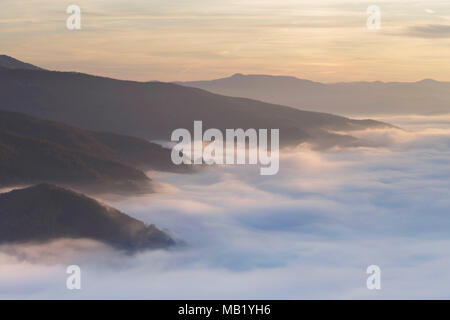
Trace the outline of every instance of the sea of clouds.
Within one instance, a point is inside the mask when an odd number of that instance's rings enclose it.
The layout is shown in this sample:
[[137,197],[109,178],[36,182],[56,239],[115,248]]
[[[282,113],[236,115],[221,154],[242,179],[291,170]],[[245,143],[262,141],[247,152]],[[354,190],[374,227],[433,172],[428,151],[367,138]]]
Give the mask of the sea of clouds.
[[[450,116],[402,116],[382,119],[405,129],[371,130],[352,133],[378,147],[374,148],[337,149],[319,153],[305,145],[281,152],[280,172],[274,176],[261,176],[257,167],[241,166],[208,167],[198,173],[186,175],[150,172],[149,176],[161,184],[161,192],[147,196],[98,199],[142,221],[155,224],[186,244],[175,249],[152,251],[131,255],[120,253],[98,242],[87,240],[58,240],[46,245],[29,244],[0,247],[0,298],[113,298],[174,299],[246,299],[359,298],[368,299],[387,298],[450,298],[450,163]],[[82,271],[82,289],[70,291],[66,287],[66,266],[78,264]],[[366,289],[366,267],[374,264],[381,268],[381,291]]]

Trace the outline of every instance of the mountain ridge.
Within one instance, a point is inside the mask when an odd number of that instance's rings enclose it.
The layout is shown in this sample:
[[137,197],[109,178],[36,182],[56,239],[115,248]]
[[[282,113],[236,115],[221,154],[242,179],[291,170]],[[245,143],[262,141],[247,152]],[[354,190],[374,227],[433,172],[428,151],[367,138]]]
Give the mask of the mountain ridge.
[[52,121],[39,119],[28,115],[15,112],[0,111],[0,186],[4,187],[47,182],[71,186],[77,188],[99,192],[107,191],[118,192],[153,192],[153,187],[151,181],[142,170],[151,170],[178,172],[191,172],[186,166],[175,166],[171,161],[170,150],[142,139],[105,132],[93,132]]
[[438,81],[431,79],[424,79],[413,82],[395,82],[367,81],[324,83],[288,76],[278,76],[253,74],[247,75],[235,74],[229,77],[203,81],[174,82],[181,85],[203,89],[211,92],[228,96],[236,96],[289,106],[299,109],[338,114],[367,116],[379,114],[417,114],[450,113],[450,82]]
[[12,57],[7,55],[0,55],[0,67],[11,69],[35,70],[45,70],[41,68],[31,64],[23,62]]
[[0,195],[0,243],[5,244],[37,242],[45,242],[63,238],[77,239],[86,238],[103,242],[121,250],[132,251],[151,249],[162,249],[174,246],[175,242],[169,235],[152,225],[148,225],[82,194],[51,184],[44,183],[22,189],[17,189]]
[[359,121],[329,114],[299,110],[293,108],[242,98],[237,98],[214,94],[204,90],[182,86],[170,83],[155,82],[149,83],[125,81],[77,73],[27,70],[0,69],[0,98],[2,102],[1,108],[5,110],[16,111],[51,120],[62,122],[86,129],[101,131],[108,131],[153,140],[169,141],[172,132],[179,128],[191,129],[195,120],[202,120],[205,128],[215,128],[223,130],[230,128],[280,129],[280,145],[291,145],[310,142],[320,147],[329,147],[334,145],[347,146],[357,146],[360,142],[350,135],[332,133],[339,131],[349,131],[377,127],[390,127],[386,123],[371,121]]

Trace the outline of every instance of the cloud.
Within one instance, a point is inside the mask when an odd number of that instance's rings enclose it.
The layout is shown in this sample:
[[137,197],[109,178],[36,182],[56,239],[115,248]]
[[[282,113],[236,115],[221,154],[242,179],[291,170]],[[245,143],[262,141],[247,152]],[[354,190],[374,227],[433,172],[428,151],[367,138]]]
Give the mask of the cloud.
[[[450,205],[450,117],[403,116],[385,119],[408,130],[367,131],[358,133],[364,139],[383,144],[383,148],[360,148],[322,152],[312,151],[307,146],[285,151],[281,156],[280,173],[272,177],[260,177],[257,167],[229,166],[208,169],[193,175],[161,173],[151,175],[166,186],[163,193],[128,198],[100,199],[145,222],[167,229],[174,235],[186,241],[187,246],[171,251],[153,251],[127,256],[84,240],[72,245],[65,240],[44,246],[34,245],[0,247],[0,298],[158,298],[162,299],[213,298],[235,299],[358,298],[449,298],[447,284],[450,280],[448,249],[450,245],[448,209]],[[69,263],[82,267],[82,292],[65,290],[65,269]],[[377,292],[368,291],[365,286],[367,265],[378,264],[382,271],[382,290]]]
[[87,239],[61,239],[59,240],[51,241],[44,243],[32,243],[22,244],[0,245],[0,265],[12,261],[21,262],[25,261],[34,264],[47,264],[68,263],[76,257],[88,260],[90,258],[98,256],[100,253],[105,254],[114,250],[107,245],[99,242]]
[[450,25],[432,24],[428,24],[430,25],[419,26],[415,26],[409,27],[405,33],[405,35],[413,37],[428,38],[434,39],[435,38],[450,38]]
[[[382,12],[382,32],[368,32],[366,26],[366,10],[372,1],[344,1],[322,0],[306,3],[291,0],[247,1],[202,1],[198,0],[168,1],[78,0],[82,13],[82,31],[71,32],[66,29],[66,4],[48,0],[33,1],[2,0],[0,6],[1,44],[4,53],[51,70],[76,71],[123,79],[146,81],[156,79],[162,81],[199,80],[222,77],[234,72],[295,75],[323,82],[370,80],[411,80],[426,74],[430,77],[447,79],[448,75],[438,62],[444,60],[446,47],[445,43],[435,43],[433,47],[425,46],[417,47],[414,40],[401,34],[403,41],[381,36],[391,30],[429,23],[445,23],[448,19],[448,3],[444,1],[417,1],[412,5],[406,1],[378,1]],[[424,55],[435,63],[422,64]],[[432,15],[423,11],[430,7],[437,13]],[[413,69],[407,66],[422,66]]]

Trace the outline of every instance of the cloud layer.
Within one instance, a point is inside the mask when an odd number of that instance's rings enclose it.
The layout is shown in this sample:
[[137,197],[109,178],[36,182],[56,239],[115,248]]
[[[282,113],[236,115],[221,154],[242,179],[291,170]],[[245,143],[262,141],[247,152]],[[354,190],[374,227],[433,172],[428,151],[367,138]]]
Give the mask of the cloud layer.
[[[151,173],[154,178],[165,186],[164,192],[152,196],[102,200],[142,220],[167,229],[176,237],[185,240],[186,246],[177,250],[148,252],[133,256],[126,256],[93,242],[56,242],[44,247],[36,245],[18,246],[4,246],[0,248],[0,298],[180,298],[287,298],[450,298],[447,286],[450,280],[449,264],[450,192],[450,122],[448,117],[422,117],[384,118],[409,130],[369,131],[357,133],[361,137],[382,147],[316,152],[304,146],[295,150],[287,150],[282,154],[279,175],[263,178],[255,166],[208,168],[200,174],[186,175]],[[82,291],[75,292],[65,289],[65,267],[77,263],[82,269]],[[375,292],[366,289],[366,267],[373,264],[379,265],[382,271],[382,290]]]

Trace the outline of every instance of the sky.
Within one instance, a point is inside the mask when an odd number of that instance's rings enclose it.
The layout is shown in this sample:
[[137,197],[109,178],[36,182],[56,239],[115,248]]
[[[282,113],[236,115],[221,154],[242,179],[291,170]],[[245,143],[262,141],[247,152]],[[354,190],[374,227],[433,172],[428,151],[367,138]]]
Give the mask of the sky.
[[[371,0],[367,1],[333,0],[141,0],[62,0],[1,0],[0,5],[0,53],[53,70],[77,71],[123,79],[146,81],[154,80],[169,81],[203,80],[229,76],[235,73],[289,75],[324,82],[373,80],[390,81],[415,81],[428,78],[450,82],[450,3],[446,0]],[[81,7],[81,30],[66,29],[67,7],[73,3]],[[366,23],[369,16],[366,11],[370,5],[378,5],[381,11],[381,29],[368,29]]]
[[[161,192],[127,198],[103,198],[99,199],[147,223],[153,223],[169,232],[172,236],[185,242],[185,246],[174,250],[150,251],[126,256],[91,240],[57,240],[49,244],[12,244],[0,246],[0,298],[46,298],[69,299],[85,298],[192,299],[326,299],[433,299],[450,298],[449,210],[450,202],[450,116],[395,116],[385,119],[406,129],[367,130],[356,133],[360,138],[379,143],[379,148],[358,148],[315,152],[306,146],[282,151],[280,171],[275,177],[259,176],[257,168],[246,166],[210,167],[195,175],[150,172],[149,176],[165,186]],[[66,290],[66,267],[75,264],[81,267],[81,291]],[[372,264],[381,268],[381,290],[366,289],[367,269]]]

